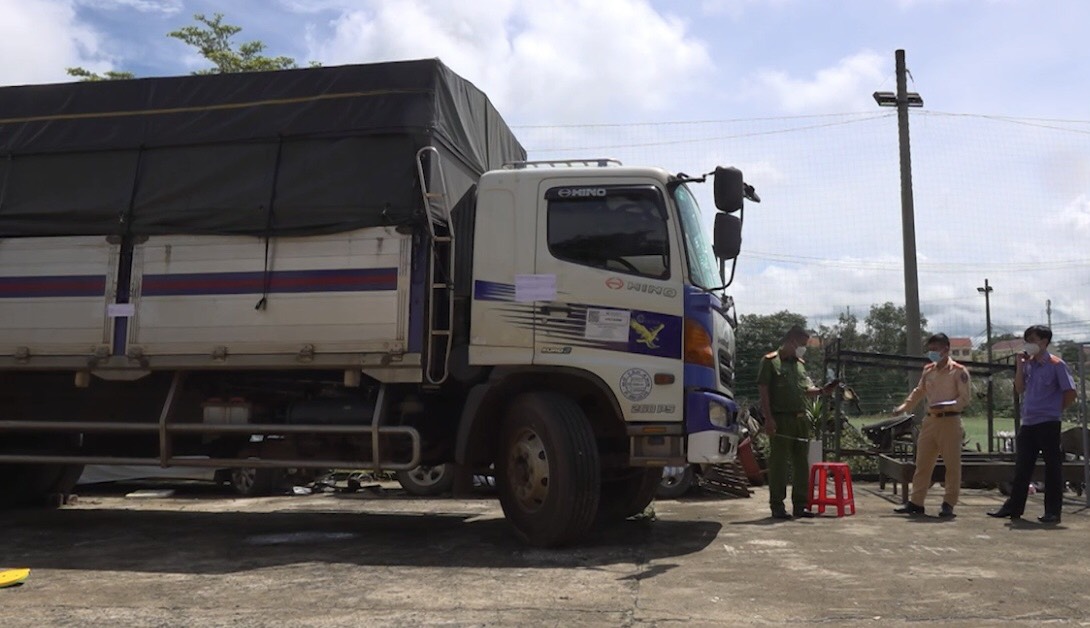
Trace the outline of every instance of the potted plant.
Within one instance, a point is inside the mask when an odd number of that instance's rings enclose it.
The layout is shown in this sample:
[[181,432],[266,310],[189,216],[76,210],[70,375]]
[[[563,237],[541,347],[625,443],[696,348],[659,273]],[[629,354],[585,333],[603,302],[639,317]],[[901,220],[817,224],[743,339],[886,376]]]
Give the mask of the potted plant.
[[809,438],[808,463],[812,465],[817,462],[823,461],[824,451],[823,444],[825,420],[828,408],[828,398],[821,396],[806,399],[806,413],[809,425]]

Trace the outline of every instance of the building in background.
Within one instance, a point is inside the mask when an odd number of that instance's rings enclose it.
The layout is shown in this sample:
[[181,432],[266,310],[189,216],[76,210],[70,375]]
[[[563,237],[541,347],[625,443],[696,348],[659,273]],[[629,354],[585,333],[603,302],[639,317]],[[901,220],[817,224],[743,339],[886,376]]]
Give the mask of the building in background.
[[965,337],[955,337],[950,339],[950,357],[957,361],[969,361],[973,360],[973,346],[971,338]]

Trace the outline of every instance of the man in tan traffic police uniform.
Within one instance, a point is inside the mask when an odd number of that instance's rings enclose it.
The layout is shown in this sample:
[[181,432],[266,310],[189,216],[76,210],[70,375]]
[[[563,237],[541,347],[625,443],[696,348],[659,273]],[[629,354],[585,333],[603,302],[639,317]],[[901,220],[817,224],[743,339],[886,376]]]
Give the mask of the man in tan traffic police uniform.
[[947,334],[937,333],[927,340],[928,355],[932,363],[925,366],[919,383],[902,404],[893,410],[894,415],[913,409],[925,396],[927,400],[927,414],[922,423],[916,446],[915,472],[912,480],[910,501],[894,511],[900,514],[921,515],[925,513],[924,503],[938,458],[941,454],[945,467],[945,496],[938,516],[945,518],[955,517],[953,510],[957,503],[961,481],[961,456],[963,433],[961,413],[971,400],[969,372],[966,368],[949,357],[950,343]]

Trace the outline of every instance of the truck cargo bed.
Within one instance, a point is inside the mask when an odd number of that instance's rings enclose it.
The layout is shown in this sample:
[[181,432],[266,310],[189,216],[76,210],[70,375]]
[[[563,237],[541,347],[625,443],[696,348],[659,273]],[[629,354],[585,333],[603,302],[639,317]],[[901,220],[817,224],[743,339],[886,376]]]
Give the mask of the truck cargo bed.
[[[411,236],[380,227],[326,235],[270,239],[241,236],[153,236],[133,247],[129,303],[115,303],[118,273],[117,248],[101,237],[16,239],[0,241],[0,368],[86,368],[91,358],[99,368],[143,367],[153,369],[323,366],[344,368],[368,364],[367,354],[403,356],[420,346],[410,340]],[[400,359],[408,367],[420,361]]]

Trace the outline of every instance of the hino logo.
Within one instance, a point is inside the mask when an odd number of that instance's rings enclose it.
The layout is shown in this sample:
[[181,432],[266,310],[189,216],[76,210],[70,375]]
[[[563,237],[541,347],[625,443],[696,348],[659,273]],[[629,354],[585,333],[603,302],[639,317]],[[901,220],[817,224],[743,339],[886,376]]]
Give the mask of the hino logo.
[[668,298],[674,298],[677,294],[677,289],[632,281],[627,281],[627,289],[630,291],[635,291],[648,294],[657,295],[661,295]]
[[562,188],[558,190],[558,195],[563,198],[575,198],[598,197],[607,197],[607,190],[603,188]]

